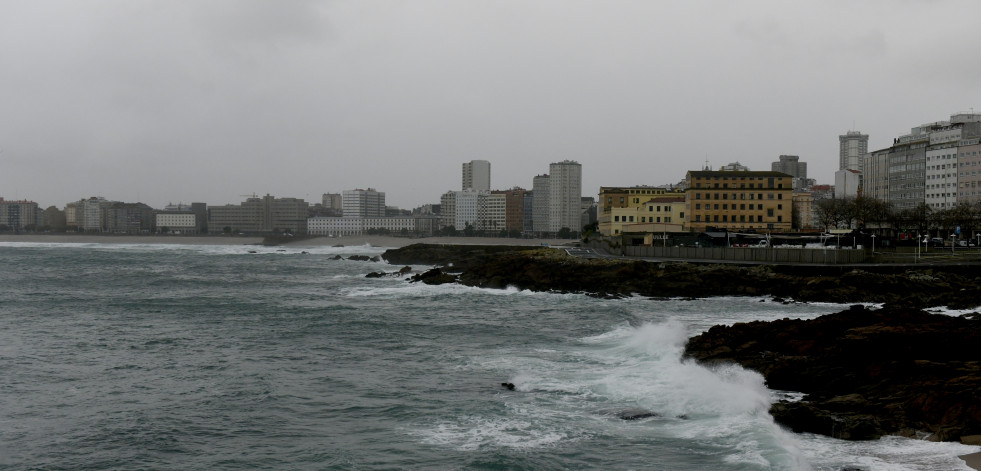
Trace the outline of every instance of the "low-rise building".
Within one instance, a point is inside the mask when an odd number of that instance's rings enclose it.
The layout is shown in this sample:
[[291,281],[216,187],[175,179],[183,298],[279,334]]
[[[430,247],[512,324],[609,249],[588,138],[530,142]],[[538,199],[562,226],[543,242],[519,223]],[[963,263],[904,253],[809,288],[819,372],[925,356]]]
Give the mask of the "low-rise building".
[[[606,236],[614,236],[624,232],[624,225],[643,223],[661,218],[657,223],[663,223],[663,217],[670,217],[674,223],[683,223],[685,211],[683,207],[679,212],[671,205],[679,201],[683,203],[685,193],[672,188],[647,186],[637,186],[633,187],[600,187],[597,219],[599,234]],[[674,212],[670,215],[660,214],[661,210]],[[658,215],[650,214],[657,209]]]

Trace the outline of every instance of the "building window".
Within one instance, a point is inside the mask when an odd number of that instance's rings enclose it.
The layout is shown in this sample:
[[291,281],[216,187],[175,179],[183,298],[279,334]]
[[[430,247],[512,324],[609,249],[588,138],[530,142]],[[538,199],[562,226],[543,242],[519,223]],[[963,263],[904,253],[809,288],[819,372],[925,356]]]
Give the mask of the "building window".
[[768,208],[767,211],[767,217],[773,217],[774,213],[773,208]]
[[695,207],[696,210],[700,210],[701,208],[701,204],[696,204]]
[[615,222],[619,222],[620,220],[620,216],[614,216],[614,220]]
[[655,218],[658,220],[656,222],[660,223],[661,222],[661,218],[659,217]]

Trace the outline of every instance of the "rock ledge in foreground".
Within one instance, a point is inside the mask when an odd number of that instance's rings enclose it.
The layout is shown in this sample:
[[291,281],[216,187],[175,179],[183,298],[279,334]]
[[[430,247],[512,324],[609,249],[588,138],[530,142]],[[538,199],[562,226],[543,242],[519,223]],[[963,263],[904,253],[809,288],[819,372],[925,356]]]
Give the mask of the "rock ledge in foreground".
[[763,374],[770,388],[807,393],[801,402],[779,402],[772,406],[771,413],[778,422],[798,432],[809,432],[853,440],[874,439],[882,435],[923,436],[946,441],[981,433],[981,321],[974,316],[955,317],[896,307],[873,310],[854,305],[848,310],[810,320],[783,319],[771,322],[754,322],[714,327],[688,341],[685,354],[703,363],[734,362]]

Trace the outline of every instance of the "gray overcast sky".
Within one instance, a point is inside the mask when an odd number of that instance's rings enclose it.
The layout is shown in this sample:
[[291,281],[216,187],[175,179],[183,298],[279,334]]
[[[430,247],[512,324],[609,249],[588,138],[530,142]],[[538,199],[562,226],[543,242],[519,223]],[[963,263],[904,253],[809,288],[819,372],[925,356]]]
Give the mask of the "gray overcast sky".
[[443,191],[459,189],[461,163],[477,158],[491,161],[494,188],[531,187],[533,175],[547,173],[549,163],[571,158],[583,164],[583,194],[595,196],[600,186],[675,183],[689,170],[739,161],[755,170],[767,170],[780,154],[795,154],[808,163],[809,176],[830,184],[837,166],[838,136],[852,128],[870,134],[870,148],[883,148],[908,128],[981,106],[981,2],[973,0],[765,1],[618,1],[526,0],[464,1],[38,0],[0,0],[0,197],[30,199],[46,207],[96,195],[159,207],[171,202],[238,203],[251,192],[319,201],[322,193],[370,187],[386,192],[388,204],[407,208],[438,201]]

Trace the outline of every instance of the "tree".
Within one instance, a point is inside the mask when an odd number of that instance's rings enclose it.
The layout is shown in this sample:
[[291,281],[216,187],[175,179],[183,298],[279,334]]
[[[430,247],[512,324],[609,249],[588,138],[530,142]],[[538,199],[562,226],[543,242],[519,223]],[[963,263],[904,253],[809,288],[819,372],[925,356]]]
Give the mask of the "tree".
[[226,234],[230,234],[232,230],[233,229],[229,226],[225,226],[223,229],[223,232]]
[[557,233],[557,237],[563,239],[571,239],[575,237],[575,233],[574,233],[567,227],[562,227]]
[[475,235],[475,231],[474,227],[470,223],[466,223],[465,228],[463,232],[463,235],[467,237],[472,237]]
[[825,231],[829,231],[832,226],[836,228],[840,225],[845,215],[845,200],[830,198],[821,200],[816,203],[819,223],[824,227]]
[[458,231],[456,229],[454,225],[449,225],[442,228],[441,233],[444,236],[453,237],[458,235]]

